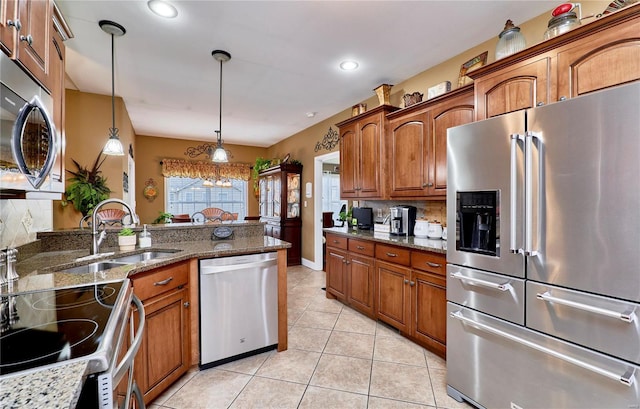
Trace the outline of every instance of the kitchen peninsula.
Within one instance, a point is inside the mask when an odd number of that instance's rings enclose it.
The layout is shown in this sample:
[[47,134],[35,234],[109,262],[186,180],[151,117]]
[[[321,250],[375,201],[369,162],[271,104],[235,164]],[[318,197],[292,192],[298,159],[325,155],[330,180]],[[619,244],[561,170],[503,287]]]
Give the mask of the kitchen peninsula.
[[[20,278],[9,287],[2,287],[2,296],[8,298],[14,293],[118,281],[129,278],[133,284],[134,292],[143,302],[148,323],[152,314],[159,314],[173,307],[158,308],[164,300],[176,299],[177,329],[168,328],[166,332],[168,337],[176,333],[180,350],[167,372],[143,370],[148,359],[156,363],[163,360],[148,355],[153,351],[142,346],[136,358],[135,374],[147,404],[191,367],[199,362],[198,259],[215,258],[258,253],[277,252],[278,265],[278,351],[287,350],[287,311],[286,258],[290,244],[271,237],[263,236],[264,224],[259,222],[225,222],[221,224],[194,224],[188,223],[147,227],[153,238],[152,247],[125,252],[116,251],[117,229],[109,229],[99,258],[88,257],[91,238],[90,231],[76,229],[40,233],[37,241],[20,248],[20,258],[16,267]],[[66,407],[74,407],[83,383],[87,365],[80,358],[66,363],[60,362],[38,371],[23,372],[17,375],[9,375],[0,380],[0,406],[19,407],[52,407],[53,403]],[[162,252],[162,258],[136,262],[93,273],[70,273],[62,271],[79,266],[147,252]],[[220,227],[232,229],[232,235],[227,239],[212,239],[214,230]],[[162,337],[157,337],[147,342],[163,342]],[[156,319],[157,325],[172,320]],[[177,355],[168,352],[163,358]],[[159,286],[166,278],[168,285]]]

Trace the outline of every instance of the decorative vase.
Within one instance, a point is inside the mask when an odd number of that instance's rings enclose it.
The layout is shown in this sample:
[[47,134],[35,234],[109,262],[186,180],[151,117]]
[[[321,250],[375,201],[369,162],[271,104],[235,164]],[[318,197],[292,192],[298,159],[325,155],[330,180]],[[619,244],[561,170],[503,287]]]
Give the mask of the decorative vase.
[[388,84],[383,84],[374,89],[381,105],[390,105],[390,92],[392,85]]
[[121,252],[122,251],[127,251],[134,250],[136,245],[136,235],[132,235],[130,236],[118,236],[118,244]]

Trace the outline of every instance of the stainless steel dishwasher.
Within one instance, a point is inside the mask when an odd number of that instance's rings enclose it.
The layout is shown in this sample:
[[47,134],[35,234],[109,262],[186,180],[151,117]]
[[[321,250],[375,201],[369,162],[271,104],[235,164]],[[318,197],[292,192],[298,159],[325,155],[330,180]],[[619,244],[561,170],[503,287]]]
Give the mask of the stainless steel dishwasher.
[[200,282],[200,368],[207,368],[275,348],[278,340],[277,252],[199,260]]

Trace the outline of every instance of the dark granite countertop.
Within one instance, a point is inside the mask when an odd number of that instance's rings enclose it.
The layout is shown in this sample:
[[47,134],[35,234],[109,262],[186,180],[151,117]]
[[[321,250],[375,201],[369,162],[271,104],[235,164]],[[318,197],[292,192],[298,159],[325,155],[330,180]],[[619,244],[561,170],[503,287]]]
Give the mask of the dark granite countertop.
[[[266,236],[251,236],[217,241],[207,240],[185,241],[177,240],[171,243],[160,243],[149,248],[125,252],[119,252],[117,248],[101,248],[103,255],[87,259],[89,250],[67,250],[40,252],[17,263],[18,280],[0,289],[0,293],[5,295],[17,292],[33,291],[123,279],[139,273],[192,258],[212,258],[274,251],[291,247],[290,243]],[[41,408],[74,407],[82,385],[83,377],[87,367],[86,361],[82,362],[62,363],[38,370],[4,376],[0,378],[0,407]],[[132,254],[139,253],[150,250],[179,250],[167,257],[123,266],[97,273],[79,274],[59,272],[63,269]]]
[[419,250],[443,254],[446,254],[447,244],[447,240],[421,238],[401,236],[396,236],[383,232],[375,232],[372,230],[355,230],[344,227],[323,228],[324,232],[337,234],[348,237],[353,238],[370,240],[381,243],[394,245]]

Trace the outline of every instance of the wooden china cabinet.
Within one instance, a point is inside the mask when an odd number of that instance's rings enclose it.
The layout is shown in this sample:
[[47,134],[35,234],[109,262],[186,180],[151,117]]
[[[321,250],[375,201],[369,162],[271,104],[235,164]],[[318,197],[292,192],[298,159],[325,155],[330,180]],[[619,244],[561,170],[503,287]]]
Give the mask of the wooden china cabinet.
[[291,243],[292,247],[287,250],[287,265],[301,265],[301,179],[302,165],[285,163],[264,170],[259,173],[259,200],[260,220],[265,222],[265,235]]

